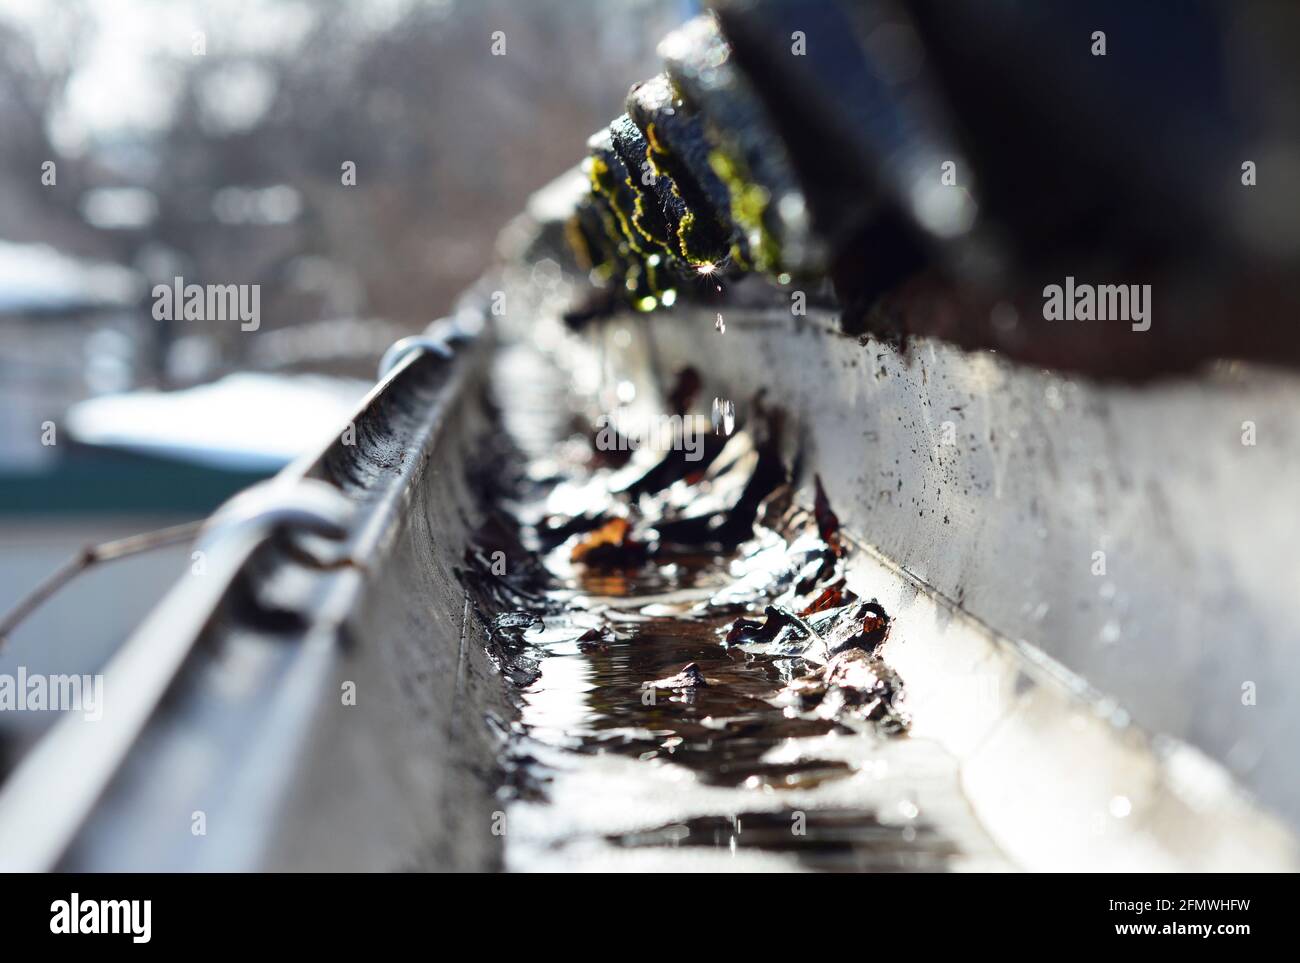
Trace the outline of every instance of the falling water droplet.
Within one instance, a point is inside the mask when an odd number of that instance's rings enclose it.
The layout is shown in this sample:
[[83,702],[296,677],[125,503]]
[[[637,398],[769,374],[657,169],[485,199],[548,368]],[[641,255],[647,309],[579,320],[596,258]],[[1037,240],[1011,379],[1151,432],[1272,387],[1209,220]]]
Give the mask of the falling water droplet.
[[726,329],[725,321],[721,313],[716,314],[715,329],[720,333],[725,333]]
[[721,429],[722,433],[729,436],[734,431],[735,417],[735,409],[733,401],[714,398],[712,412],[712,423],[715,434]]

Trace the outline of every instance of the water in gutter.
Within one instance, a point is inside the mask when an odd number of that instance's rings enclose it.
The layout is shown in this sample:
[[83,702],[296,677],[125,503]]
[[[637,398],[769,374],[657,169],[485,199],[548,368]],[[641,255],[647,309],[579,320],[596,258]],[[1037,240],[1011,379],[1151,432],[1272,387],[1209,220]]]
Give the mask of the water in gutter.
[[510,869],[685,868],[860,870],[936,870],[1003,865],[957,791],[955,766],[938,746],[909,736],[903,681],[877,654],[893,625],[878,602],[856,597],[845,583],[845,554],[833,510],[818,487],[814,511],[799,507],[779,440],[781,415],[772,411],[726,436],[701,419],[698,448],[691,448],[689,415],[666,450],[601,445],[595,427],[576,423],[562,397],[513,380],[501,403],[528,409],[528,456],[505,474],[497,457],[482,485],[495,491],[498,505],[470,553],[463,573],[477,612],[489,628],[489,654],[516,696],[519,713],[507,740],[508,773],[498,823]]

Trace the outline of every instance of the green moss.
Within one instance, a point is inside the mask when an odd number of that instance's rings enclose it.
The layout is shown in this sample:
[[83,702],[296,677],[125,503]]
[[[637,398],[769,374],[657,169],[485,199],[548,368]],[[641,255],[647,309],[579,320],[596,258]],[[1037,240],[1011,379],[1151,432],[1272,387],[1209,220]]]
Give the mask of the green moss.
[[669,152],[661,143],[658,138],[654,123],[648,123],[644,133],[648,145],[647,150],[647,158],[657,173],[661,172],[667,175],[667,171],[661,163],[661,159],[669,157]]
[[626,185],[632,193],[633,199],[633,209],[629,219],[633,228],[638,232],[642,239],[663,255],[671,255],[673,252],[664,239],[656,236],[645,227],[647,213],[644,204],[645,192],[637,188],[632,179],[636,175],[630,174],[625,180]]
[[780,267],[780,245],[766,224],[770,202],[769,190],[754,182],[745,163],[728,150],[716,147],[708,153],[708,164],[726,192],[729,209],[726,213],[740,236],[725,249],[725,232],[709,211],[697,211],[687,204],[672,173],[674,158],[661,141],[653,123],[644,130],[646,162],[656,178],[666,178],[658,190],[667,189],[679,206],[665,212],[649,209],[650,202],[658,204],[663,196],[642,188],[632,179],[637,176],[624,158],[598,149],[584,163],[602,233],[610,242],[608,251],[594,251],[601,238],[588,245],[589,260],[596,263],[601,253],[606,255],[593,270],[621,285],[632,307],[648,312],[672,303],[676,299],[674,264],[699,268],[716,264],[728,256],[739,269],[771,273]]
[[625,265],[632,254],[631,250],[614,216],[611,206],[603,193],[593,193],[590,203],[604,241],[597,250],[593,247],[591,251],[597,277],[607,281],[621,281],[626,275]]
[[604,198],[618,223],[620,233],[633,250],[645,257],[654,252],[645,246],[648,236],[643,239],[643,232],[633,225],[632,216],[620,206],[618,184],[614,174],[607,163],[601,157],[593,155],[589,160],[588,176],[592,186],[593,192]]
[[[654,248],[660,246],[635,223],[636,210],[631,215],[620,207],[618,184],[615,175],[606,161],[597,155],[588,156],[584,165],[607,235],[618,241],[618,252],[625,260],[624,266],[609,265],[609,277],[616,277],[621,269],[623,288],[635,297],[640,292],[646,290],[657,296],[662,289],[661,272],[662,257]],[[636,208],[640,206],[640,196],[633,190]]]
[[[709,166],[726,188],[730,199],[730,214],[733,221],[744,232],[753,256],[755,269],[765,272],[775,269],[780,263],[780,246],[763,222],[770,198],[768,190],[750,180],[746,165],[720,148],[716,148],[709,153]],[[733,256],[739,253],[733,244]],[[744,258],[737,258],[738,263],[744,263]]]
[[598,260],[596,255],[591,246],[587,241],[576,214],[564,221],[564,234],[565,240],[573,254],[579,267],[585,270],[590,270],[597,266]]
[[673,196],[681,203],[683,214],[678,220],[675,240],[678,254],[689,264],[695,267],[716,262],[719,258],[717,253],[709,250],[709,237],[701,222],[682,194],[667,162],[671,155],[658,139],[654,123],[649,123],[644,131],[647,142],[646,158],[656,177],[664,178]]
[[688,209],[680,219],[677,234],[678,244],[683,258],[694,267],[716,263],[722,258],[712,250],[715,245],[715,239],[711,230],[702,226],[694,211]]

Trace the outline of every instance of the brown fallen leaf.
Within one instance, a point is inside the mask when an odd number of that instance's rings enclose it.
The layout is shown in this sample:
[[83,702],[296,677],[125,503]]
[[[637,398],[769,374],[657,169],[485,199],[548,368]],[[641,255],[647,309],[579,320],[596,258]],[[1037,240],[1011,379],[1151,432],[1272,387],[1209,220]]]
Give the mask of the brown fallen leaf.
[[630,538],[631,524],[626,518],[615,517],[587,534],[571,550],[570,561],[604,569],[635,566],[644,562],[647,555],[646,546]]
[[613,631],[607,628],[592,628],[583,633],[576,641],[579,650],[585,652],[609,652],[610,642],[613,638]]
[[819,475],[814,475],[815,489],[814,515],[821,538],[832,550],[837,557],[842,555],[843,551],[839,533],[840,524],[837,516],[831,508],[828,497],[825,492]]
[[797,613],[804,618],[829,609],[838,608],[856,599],[855,594],[844,588],[844,581],[842,578],[825,589],[806,607]]

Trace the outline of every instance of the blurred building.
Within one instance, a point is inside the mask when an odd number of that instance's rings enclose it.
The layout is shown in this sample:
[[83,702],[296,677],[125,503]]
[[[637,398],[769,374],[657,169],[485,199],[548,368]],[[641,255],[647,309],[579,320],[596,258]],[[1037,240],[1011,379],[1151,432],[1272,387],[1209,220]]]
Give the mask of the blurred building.
[[70,257],[48,246],[0,242],[0,479],[48,472],[54,464],[63,416],[70,405],[94,395],[127,390],[138,382],[140,346],[149,344],[150,333],[138,308],[141,282],[136,274],[120,266]]

